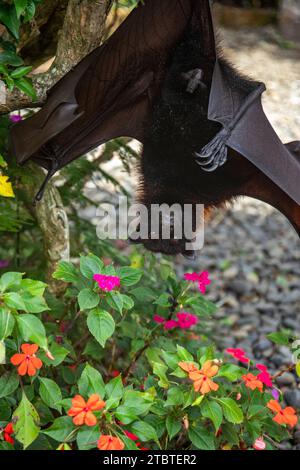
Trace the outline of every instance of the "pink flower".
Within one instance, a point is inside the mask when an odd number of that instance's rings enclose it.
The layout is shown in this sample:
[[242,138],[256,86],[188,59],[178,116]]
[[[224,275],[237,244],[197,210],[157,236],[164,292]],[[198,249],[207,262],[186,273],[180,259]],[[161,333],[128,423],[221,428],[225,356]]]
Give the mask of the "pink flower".
[[178,320],[172,319],[168,320],[158,315],[154,315],[153,319],[156,323],[164,325],[164,329],[169,330],[176,329],[174,328],[186,329],[190,329],[190,328],[198,323],[198,319],[195,315],[185,312],[177,312],[176,316]]
[[255,444],[254,442],[253,448],[256,450],[265,450],[266,448],[266,444],[263,438],[264,437],[259,437],[261,438],[256,439]]
[[262,372],[257,376],[258,380],[259,380],[264,383],[267,387],[271,387],[273,386],[270,374],[269,373],[267,367],[262,364],[258,364],[257,363],[256,368]]
[[250,361],[251,360],[244,355],[246,354],[244,350],[240,349],[228,348],[230,349],[226,349],[226,352],[231,355],[240,362],[248,364]]
[[166,322],[165,318],[162,317],[158,315],[155,315],[153,318],[154,322],[158,323],[159,324],[164,324]]
[[95,274],[93,278],[98,284],[100,289],[104,291],[109,292],[115,289],[120,287],[121,283],[119,277],[115,276],[110,276],[98,274]]
[[175,320],[167,320],[164,325],[164,327],[166,330],[170,330],[175,328],[178,327],[178,322]]
[[206,287],[211,284],[211,280],[209,278],[209,273],[205,271],[199,274],[195,272],[193,273],[186,273],[184,276],[185,280],[193,282],[198,282],[198,287],[201,293],[204,294],[206,293]]
[[14,123],[16,123],[22,121],[23,118],[21,118],[23,117],[17,114],[13,114],[9,116],[10,121]]
[[188,329],[197,324],[198,323],[198,319],[195,315],[185,312],[181,312],[183,313],[177,313],[176,315],[178,319],[178,324],[179,328],[184,329]]

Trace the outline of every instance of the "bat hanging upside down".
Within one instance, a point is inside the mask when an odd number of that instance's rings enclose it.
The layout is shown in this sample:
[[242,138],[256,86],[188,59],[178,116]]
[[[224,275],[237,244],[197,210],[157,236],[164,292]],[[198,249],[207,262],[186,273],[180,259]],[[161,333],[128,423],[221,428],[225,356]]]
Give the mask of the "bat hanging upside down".
[[[50,92],[44,108],[32,117],[14,126],[11,133],[12,150],[21,165],[31,160],[48,170],[48,175],[36,200],[41,199],[47,181],[62,167],[101,144],[120,136],[132,137],[143,143],[140,171],[139,201],[149,207],[153,204],[204,204],[207,211],[239,196],[249,196],[268,203],[286,215],[300,236],[300,141],[283,145],[264,114],[261,103],[261,96],[265,89],[264,85],[241,76],[217,53],[209,0],[145,0],[134,10],[120,27],[102,46],[91,53],[60,81]],[[170,254],[185,253],[186,240],[140,239],[148,250]]]

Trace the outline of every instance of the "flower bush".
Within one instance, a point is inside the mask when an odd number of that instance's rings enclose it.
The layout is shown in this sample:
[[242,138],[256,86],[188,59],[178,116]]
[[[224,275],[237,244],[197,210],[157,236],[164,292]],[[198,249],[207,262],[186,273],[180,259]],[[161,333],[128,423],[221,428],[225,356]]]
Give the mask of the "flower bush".
[[[297,423],[295,409],[280,405],[281,395],[275,386],[266,364],[256,364],[240,349],[217,350],[206,324],[217,308],[204,296],[206,290],[214,287],[207,273],[187,273],[183,279],[177,279],[172,267],[163,259],[158,267],[150,255],[144,259],[135,254],[128,260],[129,267],[108,265],[93,254],[81,257],[78,263],[61,262],[54,275],[55,280],[66,283],[65,295],[59,299],[53,297],[47,292],[45,283],[29,279],[19,272],[6,272],[0,279],[0,449],[61,450],[118,450],[253,449],[260,450],[276,448],[277,444],[286,439]],[[283,339],[276,332],[276,342]]]

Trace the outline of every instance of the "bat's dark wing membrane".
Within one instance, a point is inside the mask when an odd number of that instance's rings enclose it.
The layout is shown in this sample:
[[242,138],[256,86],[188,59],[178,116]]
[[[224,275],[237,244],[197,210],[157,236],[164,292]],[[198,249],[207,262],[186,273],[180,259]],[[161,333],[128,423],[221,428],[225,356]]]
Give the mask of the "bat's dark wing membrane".
[[213,171],[224,164],[227,160],[227,148],[230,147],[248,159],[293,199],[300,205],[300,142],[294,142],[284,145],[269,122],[263,110],[261,98],[262,94],[265,90],[264,84],[258,82],[232,83],[225,64],[217,60],[214,71],[211,89],[208,115],[209,119],[221,123],[224,127],[216,136],[197,156],[197,160],[204,170]]
[[191,18],[193,7],[193,0],[147,0],[135,9],[115,33],[103,45],[92,52],[60,81],[50,92],[45,106],[34,116],[14,126],[11,133],[12,151],[21,165],[30,159],[49,170],[50,175],[69,162],[108,140],[121,136],[132,137],[142,141],[145,125],[150,110],[151,101],[156,95],[165,76],[167,62],[171,52],[185,30]]

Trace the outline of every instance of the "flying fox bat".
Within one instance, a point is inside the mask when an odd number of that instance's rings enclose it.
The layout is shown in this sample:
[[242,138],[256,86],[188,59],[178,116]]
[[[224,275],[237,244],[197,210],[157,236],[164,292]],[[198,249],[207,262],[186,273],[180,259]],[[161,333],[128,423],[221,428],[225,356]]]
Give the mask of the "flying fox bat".
[[[263,84],[243,77],[224,61],[217,51],[209,0],[144,0],[132,12],[115,33],[100,47],[96,49],[63,78],[50,92],[45,105],[37,114],[13,127],[11,133],[12,150],[21,165],[31,160],[47,169],[48,175],[37,197],[41,199],[46,183],[59,169],[97,146],[120,136],[132,137],[144,144],[140,166],[141,174],[139,200],[147,206],[154,204],[204,204],[207,210],[239,196],[251,196],[270,204],[286,215],[300,236],[300,142],[283,145],[264,114],[260,98],[265,89]],[[185,240],[164,239],[141,239],[147,249],[168,254],[185,253]]]

